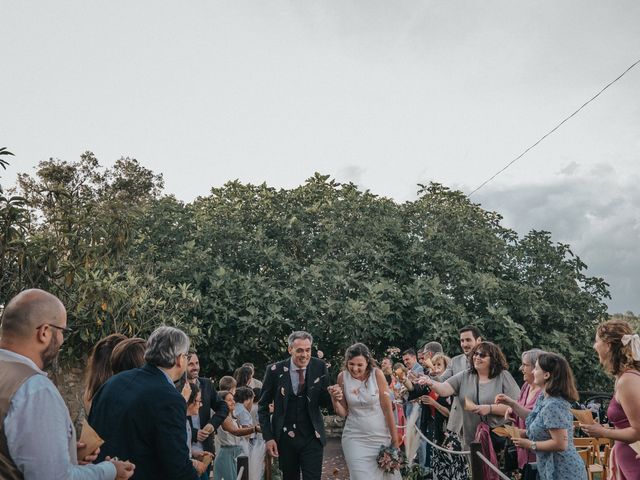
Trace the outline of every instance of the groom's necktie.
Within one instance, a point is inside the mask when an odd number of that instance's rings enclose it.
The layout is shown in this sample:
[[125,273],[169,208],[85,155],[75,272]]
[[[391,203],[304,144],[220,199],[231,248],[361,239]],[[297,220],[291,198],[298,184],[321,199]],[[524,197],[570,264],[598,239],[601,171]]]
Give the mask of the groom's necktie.
[[297,370],[298,376],[298,384],[297,395],[301,394],[304,388],[305,376],[305,369],[299,369]]

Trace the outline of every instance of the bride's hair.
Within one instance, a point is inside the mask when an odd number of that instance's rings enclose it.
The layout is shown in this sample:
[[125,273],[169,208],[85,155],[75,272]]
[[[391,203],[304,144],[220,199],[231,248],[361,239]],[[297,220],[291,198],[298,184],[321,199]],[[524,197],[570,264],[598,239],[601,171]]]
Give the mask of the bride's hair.
[[377,368],[377,363],[371,354],[367,346],[361,343],[356,343],[351,346],[346,350],[345,355],[344,370],[348,370],[347,366],[349,361],[356,357],[360,356],[364,357],[367,363],[366,373],[367,380],[376,366]]

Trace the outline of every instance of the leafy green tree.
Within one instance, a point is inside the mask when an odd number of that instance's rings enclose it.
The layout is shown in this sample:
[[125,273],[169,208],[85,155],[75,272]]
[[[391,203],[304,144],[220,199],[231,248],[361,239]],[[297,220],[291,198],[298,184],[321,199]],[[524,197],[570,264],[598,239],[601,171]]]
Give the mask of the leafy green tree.
[[12,291],[3,292],[8,297],[27,286],[44,288],[59,296],[67,307],[71,325],[78,330],[64,346],[63,354],[69,359],[85,354],[96,341],[109,333],[117,332],[133,335],[146,336],[159,324],[181,325],[187,332],[197,338],[199,321],[191,315],[200,298],[188,285],[159,278],[152,263],[140,263],[129,255],[138,241],[137,228],[151,206],[155,207],[162,187],[162,178],[143,167],[135,159],[121,158],[110,168],[102,168],[92,152],[85,152],[78,162],[70,163],[52,159],[40,163],[35,176],[19,175],[18,186],[28,207],[29,231],[25,238],[27,254],[14,260],[20,265],[22,275],[12,286]]
[[582,390],[609,386],[590,349],[595,326],[606,313],[607,284],[601,279],[585,275],[586,265],[565,245],[552,242],[549,232],[532,231],[522,237],[501,225],[501,216],[471,202],[463,193],[435,183],[420,187],[418,200],[401,204],[317,173],[297,188],[281,189],[232,181],[187,204],[162,193],[162,179],[132,159],[124,158],[106,170],[89,151],[75,164],[53,160],[41,163],[35,177],[19,176],[19,188],[28,211],[25,228],[14,235],[24,243],[24,256],[7,250],[6,258],[20,268],[6,270],[11,278],[5,296],[25,285],[45,287],[62,297],[79,332],[68,344],[67,357],[77,356],[102,336],[115,331],[144,336],[161,322],[181,326],[193,337],[207,373],[225,373],[247,360],[260,367],[283,354],[287,335],[294,329],[308,329],[337,370],[346,346],[362,340],[379,356],[388,346],[417,347],[430,340],[439,340],[450,354],[458,353],[457,330],[465,324],[477,324],[488,338],[502,346],[515,374],[521,351],[535,346],[562,353],[571,361]]

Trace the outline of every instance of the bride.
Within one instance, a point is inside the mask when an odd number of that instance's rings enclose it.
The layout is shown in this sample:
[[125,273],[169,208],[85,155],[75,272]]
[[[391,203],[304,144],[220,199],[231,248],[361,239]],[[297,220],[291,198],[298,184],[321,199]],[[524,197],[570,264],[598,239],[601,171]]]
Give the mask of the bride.
[[378,369],[368,349],[364,344],[356,343],[347,349],[345,356],[345,367],[338,377],[338,384],[329,388],[334,408],[337,414],[346,419],[342,437],[342,448],[349,471],[351,480],[397,480],[401,479],[399,471],[386,473],[378,467],[377,458],[381,446],[398,448],[399,444],[387,382],[382,371]]

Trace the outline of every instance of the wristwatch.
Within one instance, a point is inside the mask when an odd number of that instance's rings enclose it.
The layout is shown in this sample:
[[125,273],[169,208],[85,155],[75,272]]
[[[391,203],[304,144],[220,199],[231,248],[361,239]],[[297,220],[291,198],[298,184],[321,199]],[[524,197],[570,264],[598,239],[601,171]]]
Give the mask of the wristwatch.
[[537,446],[535,441],[533,441],[531,442],[531,446],[530,448],[532,451],[536,451],[537,450]]

